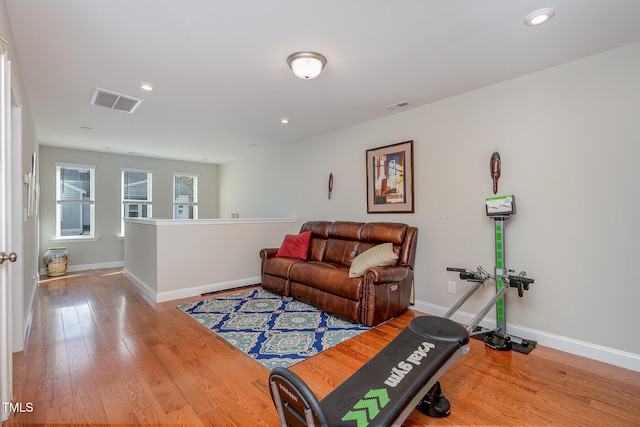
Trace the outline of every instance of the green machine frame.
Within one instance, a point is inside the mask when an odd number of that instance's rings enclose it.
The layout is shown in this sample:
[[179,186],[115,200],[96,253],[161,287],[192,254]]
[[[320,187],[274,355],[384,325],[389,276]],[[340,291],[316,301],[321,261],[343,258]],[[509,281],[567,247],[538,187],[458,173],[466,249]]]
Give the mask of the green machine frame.
[[[508,217],[498,216],[500,217],[494,217],[495,225],[495,263],[494,276],[496,279],[496,291],[498,292],[505,285],[502,278],[505,268],[505,250],[504,229],[505,222]],[[496,322],[498,331],[503,331],[506,335],[506,311],[505,296],[499,298],[496,304]]]
[[514,281],[519,282],[524,288],[520,287],[519,292],[522,297],[522,289],[528,289],[528,285],[534,281],[523,278],[527,274],[523,271],[517,276],[508,275],[515,271],[507,269],[505,250],[506,245],[505,232],[506,222],[510,216],[516,213],[515,197],[511,195],[486,198],[486,215],[494,219],[495,245],[495,262],[494,275],[496,286],[496,293],[503,295],[496,301],[496,330],[485,331],[479,328],[476,335],[483,338],[487,346],[501,350],[514,350],[525,353],[529,352],[535,347],[536,342],[507,334],[506,298],[501,288],[512,286]]

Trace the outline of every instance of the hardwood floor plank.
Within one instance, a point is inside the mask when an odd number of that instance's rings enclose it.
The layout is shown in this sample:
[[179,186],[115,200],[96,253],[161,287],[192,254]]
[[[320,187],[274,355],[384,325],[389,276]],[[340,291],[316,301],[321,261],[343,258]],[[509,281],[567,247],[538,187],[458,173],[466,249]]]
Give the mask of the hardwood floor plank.
[[191,426],[200,425],[203,423],[201,418],[196,414],[190,406],[185,406],[185,407],[178,409],[167,414],[167,424],[171,424],[179,426]]
[[[88,382],[81,382],[75,387],[74,394],[74,399],[72,405],[72,416],[60,416],[58,422],[65,423],[70,419],[74,420],[74,423],[95,424],[104,423],[107,418],[102,398],[100,394],[98,384],[87,381]],[[54,422],[52,419],[50,422]]]
[[128,337],[124,340],[132,356],[136,361],[136,365],[138,373],[146,383],[165,413],[175,412],[183,408],[189,406],[182,395],[146,343],[139,337]]
[[218,426],[263,426],[267,425],[259,419],[250,419],[252,418],[241,416],[244,414],[236,413],[231,409],[226,410],[219,407],[217,407],[200,415],[201,422],[205,425]]
[[119,378],[113,379],[107,382],[99,381],[99,390],[105,407],[105,411],[107,418],[106,420],[95,420],[94,423],[127,424],[142,424],[136,413],[135,407],[129,398],[129,390],[125,383],[126,379]]
[[164,345],[158,345],[151,348],[155,355],[162,364],[167,373],[171,376],[174,383],[186,400],[196,414],[199,415],[215,407],[216,403],[210,399],[208,395],[204,393],[199,384],[197,379],[193,377],[176,355]]
[[128,399],[132,403],[135,414],[140,424],[149,425],[155,425],[167,423],[167,418],[164,410],[149,387],[140,374],[137,371],[136,374],[128,377],[122,381],[126,391]]
[[14,383],[14,388],[15,402],[26,404],[30,403],[34,410],[30,412],[21,412],[12,414],[16,417],[16,425],[35,424],[43,424],[47,421],[45,413],[47,407],[45,387],[45,375],[44,362],[39,358],[33,355],[29,355],[22,358],[22,365],[14,365],[14,369],[21,369],[23,372],[18,383]]
[[65,343],[56,342],[58,343],[49,346],[49,357],[46,361],[45,383],[46,389],[45,398],[47,403],[47,407],[55,406],[72,401],[72,394],[71,381]]

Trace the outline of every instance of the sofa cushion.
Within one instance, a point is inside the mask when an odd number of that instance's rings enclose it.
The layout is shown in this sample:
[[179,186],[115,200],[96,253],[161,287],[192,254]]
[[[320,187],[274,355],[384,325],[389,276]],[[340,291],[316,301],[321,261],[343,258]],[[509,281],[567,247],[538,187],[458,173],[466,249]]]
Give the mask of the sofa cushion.
[[348,278],[349,267],[338,264],[326,262],[300,262],[291,266],[289,276],[292,283],[296,282],[336,295],[356,301],[363,297],[362,278]]
[[326,261],[343,265],[349,267],[353,259],[358,255],[359,251],[360,242],[356,241],[331,238],[327,241],[326,248]]
[[392,243],[385,243],[373,247],[363,252],[353,259],[349,272],[349,277],[352,278],[362,276],[367,269],[372,267],[393,265],[397,263],[398,257],[394,252]]
[[307,260],[308,259],[312,261],[325,261],[325,251],[329,230],[332,223],[327,221],[308,221],[302,227],[301,232],[312,231]]
[[316,237],[329,238],[329,228],[331,227],[332,223],[328,221],[309,221],[302,225],[301,232],[311,231],[313,236]]
[[328,231],[328,237],[338,239],[359,241],[361,238],[362,229],[365,224],[359,222],[337,221],[332,223]]
[[286,235],[284,240],[281,246],[276,253],[276,257],[291,258],[306,260],[309,248],[309,243],[311,236],[311,231],[307,231],[296,235]]
[[291,266],[297,263],[303,262],[299,259],[293,258],[274,257],[264,261],[263,273],[270,275],[283,278],[288,280]]
[[406,233],[409,227],[406,224],[383,222],[377,223],[368,223],[363,226],[361,236],[362,241],[382,243],[391,242],[395,245],[402,245],[404,242]]
[[326,261],[326,250],[327,240],[322,238],[316,238],[312,233],[312,237],[310,241],[308,259],[312,261]]

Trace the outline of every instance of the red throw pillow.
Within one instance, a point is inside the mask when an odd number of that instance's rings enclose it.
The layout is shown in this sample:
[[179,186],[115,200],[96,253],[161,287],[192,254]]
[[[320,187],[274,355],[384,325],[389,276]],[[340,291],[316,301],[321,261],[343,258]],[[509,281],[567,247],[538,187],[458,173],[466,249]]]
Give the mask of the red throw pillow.
[[307,231],[296,235],[286,235],[284,240],[275,257],[296,258],[306,260],[308,252],[311,235],[311,231]]

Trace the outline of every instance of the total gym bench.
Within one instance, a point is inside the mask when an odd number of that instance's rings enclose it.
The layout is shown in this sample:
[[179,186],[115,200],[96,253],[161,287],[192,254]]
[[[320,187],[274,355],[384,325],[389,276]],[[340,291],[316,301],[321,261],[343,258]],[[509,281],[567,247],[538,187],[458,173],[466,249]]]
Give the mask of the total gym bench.
[[494,305],[503,298],[508,288],[517,286],[520,297],[534,280],[520,276],[499,277],[505,284],[478,314],[464,327],[448,318],[476,291],[489,279],[496,279],[480,267],[476,271],[454,268],[447,270],[459,272],[461,278],[475,284],[443,317],[423,316],[414,318],[406,328],[374,357],[320,402],[302,379],[286,368],[273,368],[269,379],[271,396],[279,415],[282,426],[354,426],[358,427],[400,425],[415,408],[430,416],[441,417],[450,414],[450,403],[442,393],[438,380],[458,359],[469,351],[469,338],[471,333]]

